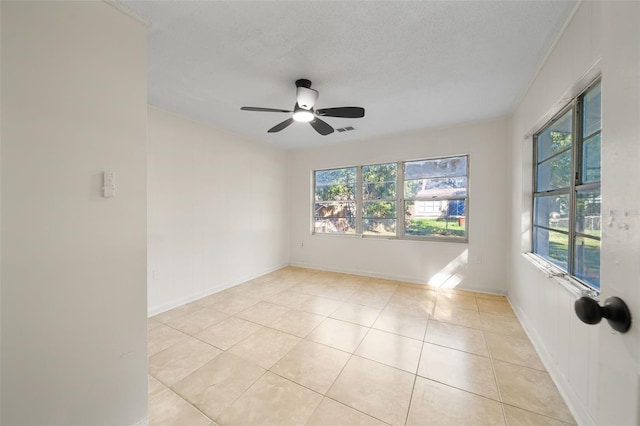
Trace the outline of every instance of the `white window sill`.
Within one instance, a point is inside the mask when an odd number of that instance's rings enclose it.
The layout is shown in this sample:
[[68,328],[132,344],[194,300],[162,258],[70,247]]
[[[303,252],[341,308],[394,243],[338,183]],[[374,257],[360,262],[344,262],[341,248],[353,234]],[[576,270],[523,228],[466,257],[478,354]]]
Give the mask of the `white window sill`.
[[521,253],[524,258],[541,271],[550,279],[554,279],[558,283],[566,290],[576,297],[581,297],[585,296],[590,297],[596,300],[599,300],[599,292],[585,285],[566,272],[558,268],[544,259],[532,253]]
[[468,238],[446,237],[430,237],[408,236],[401,237],[388,235],[373,235],[349,233],[328,233],[312,232],[312,236],[322,236],[337,237],[335,236],[354,238],[378,240],[405,241],[420,241],[431,242],[454,243],[459,243],[468,244]]

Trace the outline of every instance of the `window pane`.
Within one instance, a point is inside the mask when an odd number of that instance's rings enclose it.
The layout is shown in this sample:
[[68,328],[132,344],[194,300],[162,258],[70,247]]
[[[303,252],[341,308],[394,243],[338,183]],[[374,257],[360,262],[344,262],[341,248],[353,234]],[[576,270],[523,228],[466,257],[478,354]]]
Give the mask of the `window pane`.
[[396,196],[396,179],[397,163],[385,163],[387,164],[368,165],[362,167],[363,189],[363,200],[389,199],[394,199]]
[[601,135],[597,134],[589,139],[584,141],[583,145],[582,170],[582,183],[597,182],[601,180]]
[[363,233],[373,235],[395,235],[396,227],[396,205],[395,201],[382,201],[380,202],[365,202],[363,208]]
[[394,199],[396,195],[396,182],[387,182],[385,183],[365,183],[363,189],[363,200],[389,199]]
[[331,218],[350,217],[355,216],[355,203],[351,202],[323,202],[315,204],[315,218]]
[[446,208],[446,217],[454,217],[465,216],[465,200],[448,200]]
[[583,137],[587,137],[601,129],[601,85],[599,84],[593,87],[584,97],[583,118]]
[[353,185],[335,184],[337,185],[316,186],[315,195],[315,201],[346,201],[355,200],[355,186]]
[[316,219],[314,228],[316,233],[330,233],[351,234],[355,234],[355,217],[351,218],[342,218]]
[[355,203],[349,202],[325,202],[325,203],[315,203],[314,226],[315,232],[322,233],[355,233]]
[[536,191],[540,192],[545,191],[562,188],[569,187],[571,183],[571,149],[538,165],[537,172],[537,182]]
[[599,188],[582,191],[577,191],[577,196],[576,205],[577,209],[576,220],[576,232],[600,237],[601,231],[601,199],[600,188]]
[[366,235],[376,235],[395,236],[396,232],[396,218],[392,219],[363,219],[363,233]]
[[538,163],[561,151],[571,147],[572,139],[572,110],[570,110],[558,120],[538,135],[537,140],[537,159]]
[[346,168],[326,170],[320,170],[315,172],[315,182],[316,186],[323,185],[346,184],[355,184],[357,175],[355,166],[350,168]]
[[441,159],[426,160],[410,162],[405,163],[404,180],[411,180],[427,178],[458,176],[466,176],[467,172],[467,156],[462,156],[460,157],[453,157]]
[[315,171],[315,202],[326,201],[354,201],[356,197],[355,185],[357,176],[356,167],[348,168]]
[[411,236],[458,237],[465,238],[465,200],[442,200],[440,201],[405,201],[405,234]]
[[396,218],[396,203],[393,201],[381,201],[379,202],[368,202],[364,203],[363,210],[363,218]]
[[409,180],[405,180],[405,198],[429,198],[466,196],[467,177],[450,177],[448,178],[425,179]]
[[568,270],[568,248],[569,242],[568,235],[536,227],[534,230],[534,252],[559,267],[566,271]]
[[427,217],[439,217],[443,216],[447,206],[446,200],[438,200],[436,201],[416,201],[406,202],[405,206],[411,209],[407,210],[408,214],[412,217],[418,218]]
[[600,287],[600,241],[595,239],[584,237],[576,237],[575,244],[575,276],[597,289],[601,288]]
[[569,194],[561,195],[539,197],[534,198],[534,225],[542,226],[565,231],[568,231],[569,209]]
[[392,182],[396,180],[397,163],[387,163],[386,164],[368,165],[362,167],[363,179],[364,182]]

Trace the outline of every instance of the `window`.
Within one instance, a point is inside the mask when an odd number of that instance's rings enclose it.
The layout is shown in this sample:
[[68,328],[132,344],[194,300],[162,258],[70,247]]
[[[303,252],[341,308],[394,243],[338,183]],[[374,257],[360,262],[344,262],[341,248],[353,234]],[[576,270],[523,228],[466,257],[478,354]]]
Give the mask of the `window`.
[[[354,234],[366,236],[381,236],[401,238],[467,241],[467,181],[468,156],[453,157],[404,162],[396,162],[314,171],[314,233],[325,234]],[[399,207],[404,210],[404,218],[398,216]]]
[[362,167],[363,211],[362,217],[363,229],[363,234],[368,235],[396,235],[397,202],[396,201],[397,167],[397,163],[388,163],[386,164],[370,165]]
[[598,81],[577,98],[553,120],[534,136],[533,248],[533,252],[596,290],[600,287],[600,270],[601,192],[600,188],[601,170],[601,86]]
[[460,238],[466,238],[466,219],[465,212],[467,193],[467,156],[407,162],[404,165],[404,207],[405,213],[404,234],[408,236],[418,236]]
[[316,233],[342,233],[353,234],[356,230],[356,181],[357,171],[356,167],[315,171],[315,183],[314,228]]

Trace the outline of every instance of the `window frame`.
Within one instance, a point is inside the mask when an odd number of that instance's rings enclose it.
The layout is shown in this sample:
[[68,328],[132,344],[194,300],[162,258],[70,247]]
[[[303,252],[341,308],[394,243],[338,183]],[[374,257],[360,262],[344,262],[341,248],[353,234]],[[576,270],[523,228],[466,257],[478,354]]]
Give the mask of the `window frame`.
[[[601,76],[589,83],[589,84],[563,108],[533,134],[533,162],[531,206],[531,242],[530,253],[550,268],[561,271],[580,284],[590,290],[600,293],[600,281],[597,287],[576,275],[576,239],[579,237],[596,240],[601,243],[601,236],[592,235],[577,231],[577,221],[578,215],[577,206],[578,192],[599,189],[601,198],[602,175],[598,181],[584,182],[583,170],[584,154],[583,150],[585,141],[602,134],[602,123],[599,129],[585,136],[583,132],[585,121],[583,113],[586,95],[597,86],[601,84]],[[542,191],[538,191],[538,165],[562,154],[568,150],[559,151],[539,162],[538,157],[538,137],[565,116],[570,110],[572,119],[571,130],[572,139],[570,148],[571,152],[571,166],[569,186]],[[536,224],[536,199],[556,195],[567,195],[569,199],[567,232],[557,229]],[[535,235],[537,228],[566,235],[568,239],[567,260],[567,270],[536,252],[536,239]],[[600,223],[602,216],[602,212],[600,212]]]
[[[470,154],[466,153],[410,160],[396,161],[382,161],[354,166],[355,165],[314,169],[311,172],[312,176],[311,183],[311,235],[344,236],[362,238],[387,239],[394,239],[464,243],[469,243],[469,207],[470,191],[469,186]],[[342,232],[317,232],[315,224],[316,214],[315,201],[316,185],[316,173],[322,171],[347,169],[356,167],[355,198],[356,212],[354,232],[350,233]],[[465,179],[466,177],[465,196],[440,197],[421,200],[417,197],[405,197],[405,167],[407,163],[423,161],[445,160],[458,157],[466,157]],[[396,164],[395,199],[382,199],[378,201],[394,201],[396,208],[396,228],[395,235],[373,235],[364,233],[364,185],[363,168],[385,164]],[[405,207],[405,201],[417,201],[463,200],[465,204],[465,215],[464,236],[460,237],[451,236],[417,235],[406,235],[405,230],[405,222],[406,218]]]

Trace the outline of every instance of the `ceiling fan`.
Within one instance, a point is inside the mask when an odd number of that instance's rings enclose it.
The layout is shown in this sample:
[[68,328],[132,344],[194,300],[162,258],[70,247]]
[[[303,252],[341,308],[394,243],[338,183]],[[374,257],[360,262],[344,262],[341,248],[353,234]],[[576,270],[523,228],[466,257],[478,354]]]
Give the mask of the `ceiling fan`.
[[311,81],[306,79],[300,79],[295,82],[296,86],[296,102],[293,111],[281,109],[254,107],[241,107],[241,110],[246,111],[271,112],[293,113],[292,117],[276,125],[267,131],[273,133],[281,131],[290,125],[295,121],[300,122],[309,122],[312,127],[320,134],[324,136],[334,132],[334,128],[320,118],[321,117],[359,118],[364,117],[365,113],[364,108],[358,107],[339,107],[319,109],[314,110],[313,108],[318,97],[318,91],[311,89]]

